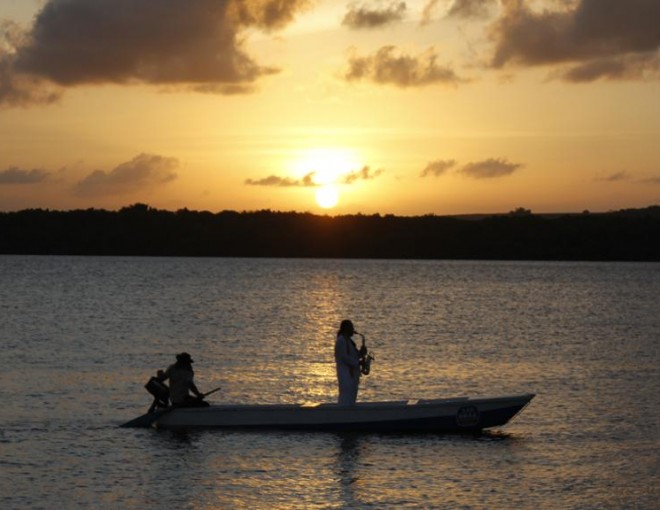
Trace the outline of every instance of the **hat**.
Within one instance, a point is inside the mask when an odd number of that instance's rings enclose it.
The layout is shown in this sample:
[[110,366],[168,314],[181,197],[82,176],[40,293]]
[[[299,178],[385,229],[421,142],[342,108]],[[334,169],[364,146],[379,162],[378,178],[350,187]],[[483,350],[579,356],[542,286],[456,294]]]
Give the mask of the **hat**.
[[340,327],[340,332],[345,332],[351,334],[354,332],[354,327],[352,321],[346,319],[341,322]]
[[195,362],[192,359],[190,354],[186,352],[182,352],[182,353],[176,355],[176,358],[178,362],[186,362],[191,363]]

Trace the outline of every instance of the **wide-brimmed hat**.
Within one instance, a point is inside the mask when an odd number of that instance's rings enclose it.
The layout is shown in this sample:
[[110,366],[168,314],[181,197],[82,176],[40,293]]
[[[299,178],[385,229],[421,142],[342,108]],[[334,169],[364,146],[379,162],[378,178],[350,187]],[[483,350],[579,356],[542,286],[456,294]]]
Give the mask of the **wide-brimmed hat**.
[[176,357],[177,361],[181,362],[185,362],[192,363],[194,362],[190,354],[186,352],[182,352],[182,353],[176,355]]

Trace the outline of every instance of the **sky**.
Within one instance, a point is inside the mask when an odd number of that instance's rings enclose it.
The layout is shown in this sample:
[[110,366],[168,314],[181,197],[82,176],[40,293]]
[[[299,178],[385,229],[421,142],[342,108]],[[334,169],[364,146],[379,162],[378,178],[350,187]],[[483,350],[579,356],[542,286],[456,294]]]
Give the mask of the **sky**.
[[264,209],[332,214],[440,215],[507,212],[522,207],[538,213],[604,211],[660,205],[660,0],[392,0],[374,1],[314,0],[0,0],[0,211],[42,208],[65,210],[95,208],[115,210],[138,202],[166,210],[251,211]]

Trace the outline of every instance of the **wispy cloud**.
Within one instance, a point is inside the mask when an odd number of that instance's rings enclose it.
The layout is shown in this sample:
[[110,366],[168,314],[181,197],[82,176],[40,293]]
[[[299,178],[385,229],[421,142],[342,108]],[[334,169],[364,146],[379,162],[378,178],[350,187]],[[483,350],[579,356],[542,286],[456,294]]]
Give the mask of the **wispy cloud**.
[[179,165],[179,161],[175,158],[143,153],[137,156],[130,161],[121,164],[109,171],[96,170],[77,183],[74,188],[75,195],[84,196],[90,196],[94,197],[124,194],[130,194],[147,191],[176,179],[177,175],[173,172]]
[[632,174],[626,171],[619,171],[607,175],[601,176],[595,176],[594,181],[615,183],[624,182],[629,182],[639,184],[651,184],[653,185],[660,184],[660,176],[654,176],[642,178],[637,178]]
[[433,48],[417,56],[408,55],[399,51],[393,46],[384,46],[373,55],[360,57],[353,48],[349,54],[348,65],[344,78],[348,81],[358,81],[365,80],[380,84],[391,85],[403,88],[410,87],[417,87],[436,84],[456,85],[465,81],[458,76],[452,68],[438,64],[438,55]]
[[500,178],[512,174],[523,166],[522,164],[508,162],[506,159],[492,158],[481,161],[468,163],[461,168],[459,172],[467,176],[479,179]]
[[[498,0],[453,0],[449,5],[446,12],[446,17],[466,20],[476,18],[482,18],[489,15],[492,7],[497,5]],[[447,3],[440,0],[428,0],[422,10],[422,15],[420,25],[424,26],[429,24],[432,20],[434,13],[439,7],[441,3]]]
[[345,175],[341,180],[342,183],[347,184],[351,184],[359,180],[370,180],[375,178],[381,175],[385,171],[382,169],[373,170],[368,166],[364,166],[362,169],[351,172]]
[[0,172],[0,185],[25,184],[33,184],[42,182],[50,177],[52,173],[39,169],[26,170],[15,167],[10,167]]
[[618,182],[623,181],[627,181],[631,179],[631,175],[625,171],[621,171],[619,172],[613,173],[606,176],[600,176],[596,177],[596,181]]
[[[274,175],[259,179],[247,179],[243,182],[247,185],[256,186],[287,187],[317,187],[322,185],[314,180],[316,172],[310,172],[301,179],[297,179],[289,177],[285,177]],[[338,177],[336,182],[340,184],[352,184],[359,180],[371,180],[381,175],[385,171],[382,169],[373,170],[366,165],[359,170],[353,171],[342,175]]]
[[[484,160],[465,164],[457,168],[453,173],[459,174],[478,179],[484,179],[504,177],[512,174],[519,169],[523,167],[523,164],[510,162],[503,158],[489,158]],[[440,159],[428,163],[420,174],[420,178],[433,177],[439,177],[445,175],[458,166],[457,160],[451,159]]]
[[497,4],[497,0],[454,0],[451,4],[447,13],[448,17],[462,18],[466,19],[471,18],[477,18],[487,16],[490,12],[491,7]]
[[349,4],[347,12],[343,19],[342,24],[352,29],[378,28],[404,19],[406,12],[406,2],[392,1],[386,4],[380,3],[374,6],[365,3],[359,4]]
[[456,161],[452,159],[450,160],[438,160],[430,162],[426,166],[421,173],[420,177],[424,177],[433,176],[437,177],[443,175],[456,165]]
[[288,177],[282,177],[273,175],[260,179],[245,179],[245,185],[258,186],[287,187],[310,187],[319,186],[312,180],[316,172],[310,172],[301,179],[295,179]]
[[20,31],[15,24],[5,23],[0,27],[0,105],[10,106],[54,102],[61,94],[63,88],[83,84],[125,84],[140,83],[185,86],[205,92],[230,93],[248,90],[259,77],[277,72],[273,67],[259,65],[245,50],[242,32],[248,26],[270,31],[291,21],[297,12],[309,4],[311,0],[234,0],[230,2],[214,0],[94,0],[47,0],[27,31]]
[[503,14],[491,29],[491,36],[496,45],[492,63],[495,68],[514,65],[523,66],[536,66],[541,65],[562,66],[559,74],[564,80],[574,82],[588,82],[600,79],[620,80],[625,79],[644,79],[660,77],[660,2],[653,0],[580,0],[566,3],[559,3],[555,10],[533,11],[528,3],[517,0],[502,0]]
[[432,20],[433,15],[439,1],[440,0],[429,0],[424,7],[422,11],[422,15],[420,23],[421,27],[422,26],[428,25]]

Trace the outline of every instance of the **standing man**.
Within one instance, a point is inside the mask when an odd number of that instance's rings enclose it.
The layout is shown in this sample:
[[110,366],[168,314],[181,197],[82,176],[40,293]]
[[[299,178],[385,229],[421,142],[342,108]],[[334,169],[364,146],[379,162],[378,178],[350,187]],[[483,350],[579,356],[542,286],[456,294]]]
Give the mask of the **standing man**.
[[[194,372],[192,368],[193,361],[189,353],[183,352],[176,356],[176,363],[168,367],[164,374],[156,378],[161,382],[168,379],[170,382],[169,387],[171,404],[176,407],[207,407],[210,405],[203,400],[204,395],[199,391],[194,383]],[[189,392],[196,396],[190,396]]]
[[360,377],[360,359],[363,354],[358,349],[352,338],[355,330],[351,320],[343,320],[340,325],[335,345],[335,356],[339,393],[338,404],[343,405],[354,405],[356,402]]

